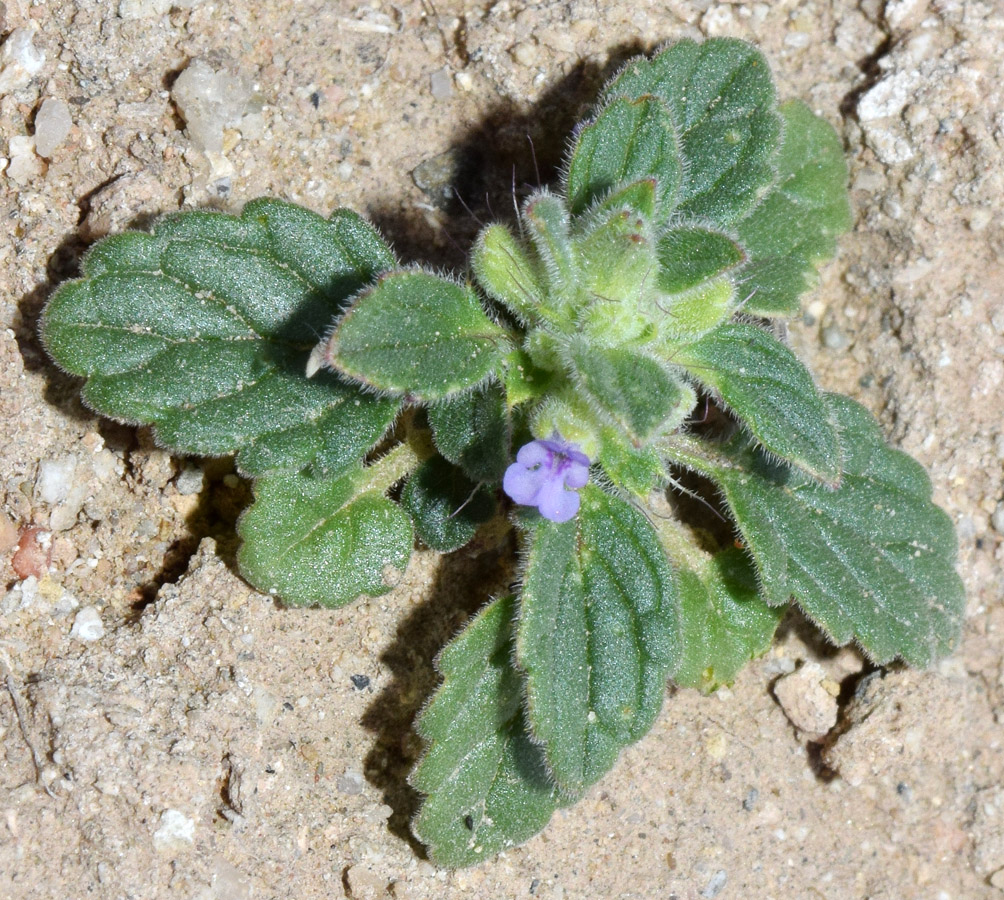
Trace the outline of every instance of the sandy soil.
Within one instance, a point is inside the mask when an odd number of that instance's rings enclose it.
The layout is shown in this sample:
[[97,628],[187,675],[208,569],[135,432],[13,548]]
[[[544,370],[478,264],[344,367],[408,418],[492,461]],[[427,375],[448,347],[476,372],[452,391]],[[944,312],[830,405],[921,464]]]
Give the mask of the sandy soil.
[[[45,63],[0,100],[0,150],[10,162],[0,181],[0,517],[0,898],[458,898],[779,898],[972,900],[1004,892],[1004,587],[1002,583],[1004,384],[1004,97],[996,70],[1004,35],[1000,3],[950,0],[734,3],[635,0],[540,2],[281,0],[275,3],[144,0],[9,0],[0,6],[0,34],[34,23]],[[430,659],[503,576],[494,560],[416,554],[402,585],[389,596],[334,612],[282,610],[232,573],[233,523],[248,495],[225,461],[178,460],[153,447],[147,433],[100,421],[80,406],[76,384],[49,366],[33,332],[43,301],[95,237],[181,207],[237,208],[266,193],[327,213],[340,204],[360,210],[386,230],[402,257],[456,268],[485,208],[506,209],[510,191],[552,176],[568,129],[604,78],[627,55],[679,36],[734,34],[758,42],[773,63],[784,96],[802,96],[841,130],[851,163],[856,222],[791,335],[825,387],[847,391],[875,412],[892,440],[929,466],[937,496],[957,523],[969,606],[962,648],[931,672],[865,669],[855,652],[827,649],[806,625],[790,622],[773,652],[712,698],[672,691],[651,736],[625,753],[613,773],[532,842],[472,871],[442,872],[424,861],[405,827],[415,801],[402,779],[418,748],[409,725],[435,680]],[[193,58],[257,84],[263,113],[229,126],[217,156],[202,153],[169,93]],[[777,679],[812,662],[839,692],[840,722],[825,735],[796,728],[776,698]],[[23,152],[46,97],[66,102],[74,125],[47,160]],[[31,576],[13,548],[34,525],[52,561]],[[471,211],[441,198],[444,179],[460,190]]]

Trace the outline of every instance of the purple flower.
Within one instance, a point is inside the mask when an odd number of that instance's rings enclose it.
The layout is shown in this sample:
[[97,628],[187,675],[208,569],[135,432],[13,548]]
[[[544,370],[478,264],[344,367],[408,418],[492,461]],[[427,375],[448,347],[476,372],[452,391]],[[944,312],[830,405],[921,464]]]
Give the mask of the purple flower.
[[580,498],[576,491],[587,483],[590,461],[577,445],[565,442],[556,434],[547,440],[536,439],[519,449],[514,463],[507,468],[503,480],[503,491],[518,504],[536,506],[543,517],[562,524],[574,517],[580,507]]

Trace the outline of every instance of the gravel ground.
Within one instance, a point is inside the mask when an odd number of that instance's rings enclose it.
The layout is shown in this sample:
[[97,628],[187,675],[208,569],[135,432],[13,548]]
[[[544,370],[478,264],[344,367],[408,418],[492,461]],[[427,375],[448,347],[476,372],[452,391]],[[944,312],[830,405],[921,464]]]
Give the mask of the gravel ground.
[[[8,224],[0,243],[0,877],[0,898],[460,898],[779,898],[968,900],[1004,896],[1004,583],[1004,303],[1004,96],[997,70],[1004,32],[1000,3],[948,0],[740,3],[675,0],[424,2],[125,0],[8,0],[0,5],[0,213]],[[41,305],[96,237],[184,207],[238,208],[266,193],[327,213],[343,204],[364,213],[388,234],[402,258],[459,268],[479,217],[511,207],[511,193],[552,177],[570,127],[606,76],[627,56],[682,36],[733,35],[755,41],[771,60],[783,95],[803,97],[840,130],[849,155],[856,221],[791,336],[826,388],[847,391],[875,412],[891,439],[930,468],[937,498],[957,523],[969,604],[961,649],[930,672],[865,668],[855,651],[827,648],[804,622],[788,622],[774,650],[711,698],[675,691],[647,740],[625,752],[613,773],[527,845],[470,871],[442,872],[425,861],[406,828],[415,800],[401,780],[419,748],[409,725],[434,682],[433,654],[506,577],[494,557],[415,555],[402,584],[390,595],[336,611],[282,610],[233,574],[234,522],[249,494],[226,461],[179,460],[154,447],[147,432],[99,421],[79,404],[77,383],[48,364],[34,334]]]

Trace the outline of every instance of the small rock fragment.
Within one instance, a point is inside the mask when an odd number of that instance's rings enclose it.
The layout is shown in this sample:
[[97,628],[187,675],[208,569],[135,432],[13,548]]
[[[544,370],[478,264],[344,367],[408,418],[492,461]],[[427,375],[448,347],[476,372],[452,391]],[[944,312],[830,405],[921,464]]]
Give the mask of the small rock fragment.
[[361,865],[353,865],[346,870],[345,874],[346,896],[356,900],[377,900],[390,896],[387,887],[387,880]]
[[239,75],[225,70],[216,71],[204,60],[194,59],[178,77],[171,90],[172,98],[186,122],[188,136],[198,150],[220,154],[224,153],[224,129],[239,128],[244,115],[260,114],[261,104],[249,82]]
[[5,554],[18,544],[19,537],[18,529],[14,523],[2,509],[0,509],[0,554]]
[[76,460],[71,456],[66,456],[55,459],[47,459],[40,461],[35,483],[35,493],[42,502],[53,505],[63,502],[69,495],[74,483],[74,476],[76,469]]
[[828,688],[828,678],[819,663],[807,662],[796,671],[779,679],[774,688],[774,695],[791,723],[811,739],[823,736],[836,724],[838,713],[837,699]]
[[28,84],[41,69],[45,60],[44,52],[34,47],[33,43],[36,32],[35,27],[20,27],[12,31],[0,50],[0,97]]
[[15,135],[10,138],[8,142],[9,163],[5,173],[10,180],[20,185],[25,185],[42,173],[42,167],[41,161],[35,153],[33,136]]
[[167,13],[172,5],[172,0],[120,0],[118,8],[118,14],[121,19],[133,20],[153,17]]
[[104,636],[105,630],[98,610],[92,606],[88,606],[81,609],[76,615],[70,633],[70,637],[85,642],[90,642],[98,640]]
[[73,124],[68,104],[60,99],[47,98],[41,105],[35,119],[35,152],[41,157],[50,158],[55,150],[61,145],[67,136]]
[[362,793],[364,782],[364,776],[359,772],[352,769],[348,769],[336,780],[336,788],[341,793],[349,795],[357,795]]
[[162,813],[159,826],[153,836],[154,848],[160,851],[178,851],[194,843],[195,821],[177,810],[168,808]]
[[203,489],[204,481],[204,474],[202,469],[196,466],[186,466],[179,474],[176,481],[176,487],[180,495],[186,496],[198,494]]
[[430,77],[430,88],[433,98],[438,101],[443,101],[447,100],[452,96],[453,90],[453,84],[451,75],[447,68],[442,68],[433,73]]
[[40,579],[47,573],[51,562],[52,544],[52,533],[37,527],[29,527],[23,531],[11,561],[12,567],[20,580],[33,576]]

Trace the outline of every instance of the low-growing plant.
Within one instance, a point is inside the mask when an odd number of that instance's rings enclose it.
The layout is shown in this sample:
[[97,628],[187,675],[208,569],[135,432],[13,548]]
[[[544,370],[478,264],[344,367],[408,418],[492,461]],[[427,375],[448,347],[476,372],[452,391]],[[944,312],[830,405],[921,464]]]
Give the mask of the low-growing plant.
[[[490,520],[510,522],[522,546],[518,592],[494,598],[438,656],[443,683],[416,723],[427,747],[410,780],[426,798],[413,827],[437,864],[464,867],[529,838],[611,769],[621,749],[647,733],[663,703],[667,680],[706,692],[731,681],[743,663],[764,652],[792,600],[838,646],[853,641],[877,664],[897,657],[920,667],[951,651],[958,638],[963,602],[952,522],[931,500],[929,477],[908,455],[887,446],[874,419],[852,399],[820,391],[774,324],[792,315],[851,220],[842,147],[832,127],[797,100],[779,104],[766,61],[752,46],[736,40],[682,41],[623,67],[573,136],[560,185],[529,195],[514,227],[492,223],[478,236],[465,279],[399,265],[387,242],[357,214],[340,208],[327,219],[270,198],[248,203],[239,217],[206,211],[168,215],[148,233],[128,232],[102,240],[85,256],[82,278],[61,286],[42,315],[43,342],[58,365],[86,378],[82,399],[105,417],[152,425],[160,444],[186,454],[236,454],[237,470],[254,481],[254,502],[239,522],[241,574],[290,605],[338,606],[387,591],[408,562],[415,540],[444,553],[461,548]],[[702,529],[680,499],[701,495],[731,520],[729,529]]]

